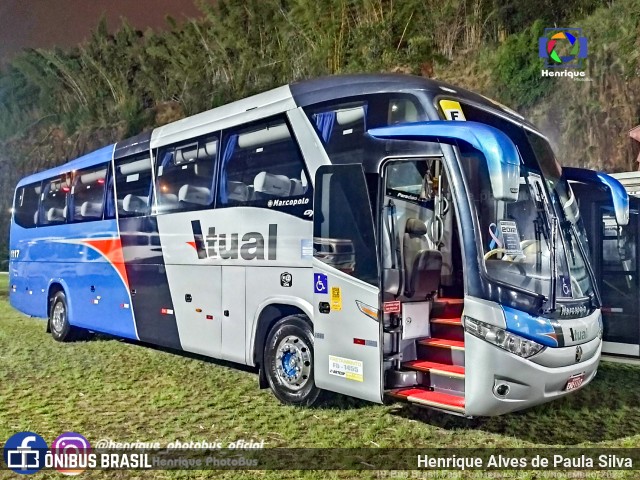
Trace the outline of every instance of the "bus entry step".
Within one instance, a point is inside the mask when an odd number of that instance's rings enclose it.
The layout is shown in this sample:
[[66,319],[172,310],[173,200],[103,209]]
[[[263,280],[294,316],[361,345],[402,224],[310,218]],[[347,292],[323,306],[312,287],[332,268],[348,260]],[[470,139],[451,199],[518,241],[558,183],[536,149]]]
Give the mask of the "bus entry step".
[[411,388],[403,388],[392,390],[389,393],[392,397],[413,403],[422,405],[460,413],[464,413],[464,397],[457,396],[425,389],[423,388],[409,387]]

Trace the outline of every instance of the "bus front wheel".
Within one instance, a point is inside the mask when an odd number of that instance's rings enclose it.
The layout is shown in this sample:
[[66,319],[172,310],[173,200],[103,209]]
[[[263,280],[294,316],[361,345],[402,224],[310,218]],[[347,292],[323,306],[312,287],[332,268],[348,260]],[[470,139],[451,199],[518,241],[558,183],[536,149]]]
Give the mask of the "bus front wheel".
[[67,342],[78,340],[86,339],[91,335],[88,331],[73,326],[69,323],[68,316],[68,306],[66,296],[64,292],[58,290],[52,298],[49,319],[49,326],[52,336],[56,341]]
[[313,371],[313,346],[311,326],[304,315],[291,315],[280,320],[273,326],[268,335],[264,355],[263,367],[270,387],[276,397],[284,404],[303,406],[309,406],[317,401],[321,391],[315,385]]

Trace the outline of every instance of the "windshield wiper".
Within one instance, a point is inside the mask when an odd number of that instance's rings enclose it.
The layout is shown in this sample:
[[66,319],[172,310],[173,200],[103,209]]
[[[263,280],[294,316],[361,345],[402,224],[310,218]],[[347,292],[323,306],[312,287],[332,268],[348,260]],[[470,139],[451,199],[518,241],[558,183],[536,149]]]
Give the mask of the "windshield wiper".
[[548,220],[550,232],[550,243],[549,247],[550,255],[550,271],[551,271],[549,299],[549,307],[544,313],[554,313],[556,308],[557,263],[557,238],[559,225],[557,216],[553,212],[543,189],[539,182],[535,182],[535,186],[539,197],[544,206],[543,209]]
[[588,295],[590,298],[595,297],[596,302],[596,306],[600,307],[602,306],[602,302],[598,288],[595,275],[590,261],[589,260],[589,255],[585,248],[583,243],[580,238],[576,225],[572,223],[571,227],[570,232],[572,232],[578,246],[579,251],[582,256],[582,260],[584,263],[593,285],[593,294]]
[[551,271],[550,294],[549,296],[550,300],[550,304],[547,313],[553,313],[556,309],[556,293],[557,271],[557,245],[558,223],[558,219],[554,214],[551,218],[551,246],[550,251],[551,259]]

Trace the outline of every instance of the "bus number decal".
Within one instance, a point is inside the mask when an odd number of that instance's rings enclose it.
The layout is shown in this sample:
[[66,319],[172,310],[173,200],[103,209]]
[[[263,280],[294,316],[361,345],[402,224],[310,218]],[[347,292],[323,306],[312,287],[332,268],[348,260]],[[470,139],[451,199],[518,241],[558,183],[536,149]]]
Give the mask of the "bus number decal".
[[363,382],[363,362],[361,361],[344,358],[330,355],[329,358],[329,374],[360,382]]

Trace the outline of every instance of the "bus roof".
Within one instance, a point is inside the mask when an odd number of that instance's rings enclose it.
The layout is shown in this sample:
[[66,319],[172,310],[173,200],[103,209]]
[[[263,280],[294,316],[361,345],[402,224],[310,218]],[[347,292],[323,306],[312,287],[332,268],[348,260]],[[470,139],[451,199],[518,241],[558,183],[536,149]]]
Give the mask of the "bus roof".
[[248,97],[177,121],[153,130],[150,147],[155,148],[182,138],[187,130],[192,137],[202,135],[280,113],[293,108],[345,98],[382,93],[408,93],[420,91],[446,95],[483,106],[500,113],[516,123],[522,123],[537,131],[534,126],[530,124],[514,111],[486,97],[447,83],[417,76],[401,74],[354,74],[350,75],[335,75],[299,81]]
[[19,182],[19,186],[31,183],[73,170],[83,169],[109,160],[115,150],[116,158],[140,152],[149,148],[165,145],[183,137],[185,132],[189,132],[190,136],[197,136],[249,122],[280,113],[290,109],[328,101],[379,93],[408,93],[419,91],[445,95],[475,103],[499,112],[514,122],[525,124],[536,131],[535,127],[508,108],[486,97],[441,81],[406,74],[356,74],[352,75],[335,75],[299,81],[229,103],[201,113],[191,116],[124,140],[87,154],[60,166],[24,178]]
[[292,83],[289,86],[293,96],[298,106],[303,106],[342,98],[379,93],[409,92],[419,90],[430,91],[434,92],[439,91],[444,87],[446,92],[451,93],[461,91],[465,93],[470,93],[440,81],[425,78],[411,75],[397,74],[352,74],[350,75],[338,75],[321,77]]
[[388,74],[360,74],[327,76],[293,83],[289,85],[293,96],[298,106],[305,106],[337,99],[380,93],[410,93],[414,91],[423,91],[457,98],[488,107],[494,110],[498,109],[513,121],[530,125],[518,114],[504,105],[484,96],[454,85],[442,81],[411,75],[386,73]]
[[30,184],[75,170],[85,169],[111,160],[114,148],[114,144],[103,147],[64,164],[53,168],[30,175],[21,179],[16,187]]

